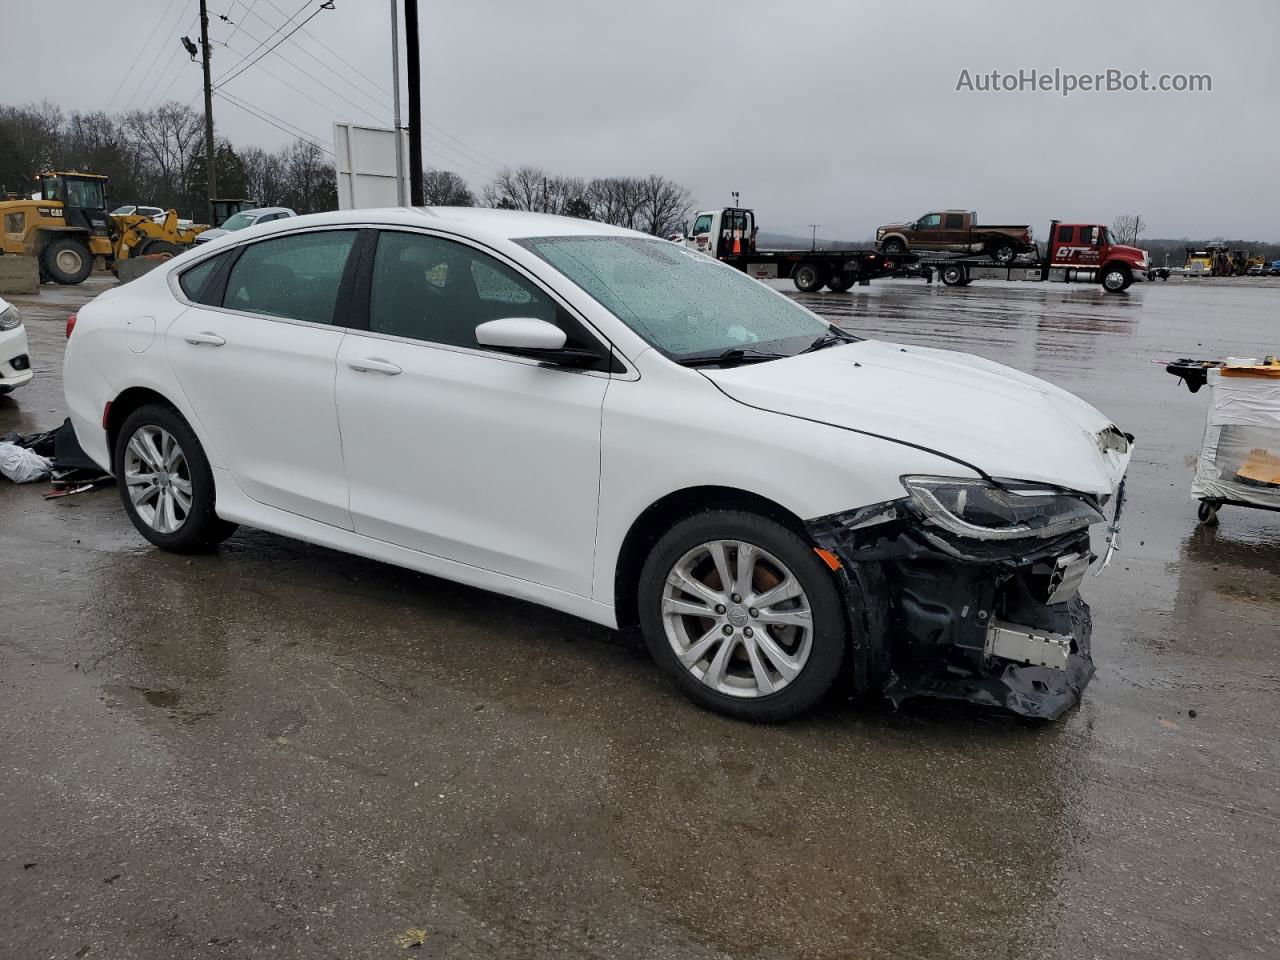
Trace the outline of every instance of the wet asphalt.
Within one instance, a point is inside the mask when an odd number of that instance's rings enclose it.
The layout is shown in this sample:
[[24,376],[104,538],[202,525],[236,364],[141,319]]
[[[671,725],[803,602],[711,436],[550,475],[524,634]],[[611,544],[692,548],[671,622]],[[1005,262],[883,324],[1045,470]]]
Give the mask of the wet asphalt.
[[[1192,395],[1152,360],[1280,352],[1280,280],[1143,283],[1117,297],[1086,286],[979,283],[957,290],[900,280],[799,299],[857,334],[971,351],[1056,382],[1094,403],[1138,437],[1122,553],[1102,578],[1088,578],[1098,673],[1079,708],[1047,725],[966,708],[917,702],[898,712],[832,703],[816,716],[780,727],[747,726],[703,712],[682,699],[630,638],[520,602],[247,529],[213,555],[182,558],[154,551],[132,530],[113,489],[46,503],[44,485],[0,488],[0,958],[333,957],[836,958],[1280,957],[1280,514],[1224,507],[1218,529],[1199,528],[1188,492],[1209,395]],[[21,297],[38,379],[0,403],[0,431],[50,429],[62,421],[61,355],[65,314],[107,282]]]

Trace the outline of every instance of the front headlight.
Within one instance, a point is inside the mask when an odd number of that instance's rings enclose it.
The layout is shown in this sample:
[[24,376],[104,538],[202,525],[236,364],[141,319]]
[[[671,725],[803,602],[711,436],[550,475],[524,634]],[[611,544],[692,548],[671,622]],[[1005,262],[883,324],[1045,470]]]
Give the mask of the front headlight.
[[0,311],[0,331],[5,331],[14,329],[20,326],[22,323],[20,315],[16,307],[11,305]]
[[997,486],[984,480],[923,476],[906,476],[901,479],[913,504],[926,520],[958,536],[986,540],[1010,540],[1022,538],[1050,538],[1087,527],[1104,519],[1100,510],[1082,497],[1038,487]]

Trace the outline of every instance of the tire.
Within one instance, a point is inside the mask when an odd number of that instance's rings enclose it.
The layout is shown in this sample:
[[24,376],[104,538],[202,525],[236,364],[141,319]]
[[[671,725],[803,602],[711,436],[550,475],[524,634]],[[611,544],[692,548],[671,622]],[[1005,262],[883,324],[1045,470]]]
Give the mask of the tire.
[[1109,264],[1103,268],[1101,275],[1101,283],[1106,291],[1114,293],[1126,290],[1133,282],[1132,273],[1122,264]]
[[793,281],[797,289],[803,292],[809,293],[818,292],[828,280],[823,270],[817,263],[805,262],[796,267],[792,276]]
[[1014,244],[1007,242],[996,242],[988,247],[987,252],[992,259],[1002,264],[1007,264],[1012,263],[1017,256],[1018,252]]
[[[655,661],[672,675],[684,694],[701,705],[730,717],[755,722],[779,722],[810,710],[831,691],[841,671],[848,642],[842,598],[832,576],[807,542],[782,525],[758,515],[742,511],[708,510],[680,521],[658,540],[643,566],[637,589],[642,634]],[[717,551],[730,578],[736,580],[743,547],[754,548],[746,582],[750,592],[723,590]],[[766,595],[791,581],[798,590],[769,601]],[[706,618],[696,615],[699,607],[707,611]],[[757,609],[750,601],[764,599]]]
[[961,265],[947,265],[942,268],[940,272],[940,277],[945,286],[960,286],[967,285],[968,281],[967,270]]
[[848,291],[854,283],[854,278],[843,274],[839,274],[828,280],[827,285],[828,289],[835,293],[842,293]]
[[178,245],[162,240],[154,239],[147,242],[138,255],[143,256],[162,255],[166,254],[170,257],[178,255],[181,251]]
[[1219,502],[1208,500],[1200,500],[1197,513],[1199,522],[1206,526],[1218,526],[1218,514],[1220,506]]
[[78,240],[69,238],[63,238],[48,244],[41,254],[41,265],[44,271],[51,279],[60,284],[72,285],[81,283],[91,274],[93,263],[93,257],[87,246]]
[[896,237],[885,240],[881,245],[881,252],[890,255],[901,255],[907,253],[907,247],[904,241]]
[[[137,529],[153,545],[172,552],[185,553],[207,550],[234,534],[237,525],[219,518],[215,511],[215,490],[210,465],[197,438],[183,417],[173,408],[158,403],[138,408],[126,418],[117,436],[113,456],[113,468],[126,512]],[[165,453],[168,457],[167,470],[152,469]],[[146,475],[163,477],[158,483],[145,483]],[[167,498],[168,510],[163,509]]]

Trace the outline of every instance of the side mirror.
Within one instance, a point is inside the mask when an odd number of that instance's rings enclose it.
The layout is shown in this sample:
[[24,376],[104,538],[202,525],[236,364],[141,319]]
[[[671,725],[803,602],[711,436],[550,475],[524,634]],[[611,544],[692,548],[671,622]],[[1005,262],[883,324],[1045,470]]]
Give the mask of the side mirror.
[[516,352],[558,350],[565,346],[567,339],[565,331],[543,319],[527,318],[507,318],[488,321],[477,326],[475,332],[479,345]]
[[558,326],[537,318],[517,317],[492,320],[478,325],[474,331],[478,345],[497,351],[539,360],[556,365],[586,369],[609,370],[612,358],[606,353],[577,346],[568,346],[566,332]]

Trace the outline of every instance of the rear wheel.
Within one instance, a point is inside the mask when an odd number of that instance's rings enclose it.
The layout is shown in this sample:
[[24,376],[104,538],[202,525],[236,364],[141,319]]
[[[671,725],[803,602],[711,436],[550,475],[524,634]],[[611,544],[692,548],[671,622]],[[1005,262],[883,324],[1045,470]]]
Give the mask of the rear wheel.
[[950,286],[960,286],[967,284],[967,272],[963,266],[959,265],[948,265],[942,268],[940,276],[944,284]]
[[127,417],[117,436],[112,464],[126,512],[140,533],[154,545],[173,552],[193,552],[211,547],[233,534],[238,525],[220,519],[215,512],[215,493],[211,468],[200,444],[186,421],[172,408],[156,404],[141,407]]
[[807,543],[788,528],[756,514],[713,509],[680,521],[658,541],[644,565],[637,590],[642,631],[652,655],[691,699],[718,712],[744,720],[767,722],[789,719],[810,709],[830,691],[840,672],[846,649],[845,619],[840,596],[830,574]]
[[1207,526],[1217,526],[1218,522],[1218,514],[1220,507],[1220,502],[1209,500],[1201,500],[1198,507],[1198,518],[1201,523]]
[[847,291],[854,284],[854,277],[844,274],[839,274],[828,280],[827,285],[828,289],[836,293],[842,293]]
[[54,241],[46,246],[41,257],[41,265],[46,275],[58,283],[68,285],[81,283],[88,277],[92,269],[92,254],[82,242],[68,237]]
[[816,292],[826,283],[827,277],[817,263],[803,263],[795,268],[792,278],[796,288],[803,292]]
[[1018,252],[1014,244],[1010,242],[997,242],[992,244],[988,248],[988,253],[990,257],[1000,263],[1005,264],[1011,263],[1016,257]]

